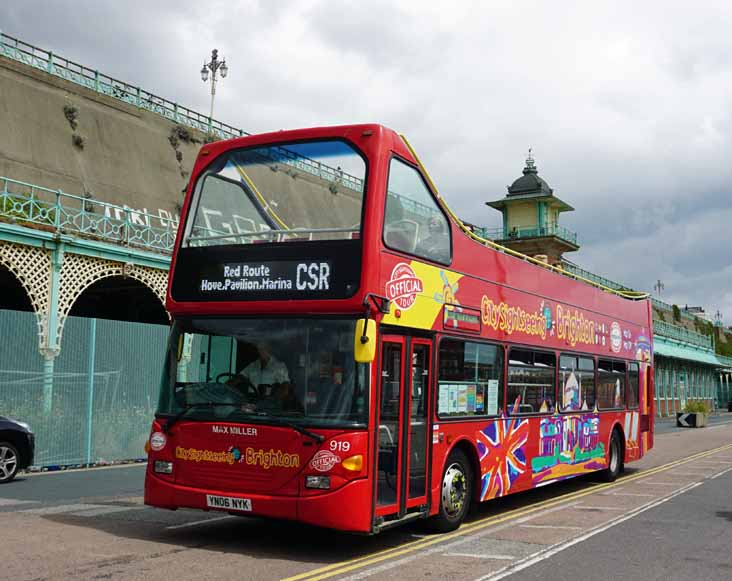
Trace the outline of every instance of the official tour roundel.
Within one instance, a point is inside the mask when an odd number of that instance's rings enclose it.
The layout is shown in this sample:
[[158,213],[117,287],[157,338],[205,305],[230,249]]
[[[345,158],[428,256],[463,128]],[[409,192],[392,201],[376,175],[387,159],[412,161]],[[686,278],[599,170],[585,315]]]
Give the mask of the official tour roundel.
[[417,294],[423,292],[423,283],[421,279],[417,277],[414,271],[410,265],[406,263],[399,263],[394,268],[391,275],[391,279],[386,283],[386,296],[402,310],[407,310],[412,307],[416,300]]
[[616,322],[613,322],[611,326],[610,336],[611,348],[613,352],[617,353],[620,351],[622,342],[622,334],[620,325]]
[[341,462],[341,458],[339,456],[328,450],[319,450],[310,462],[310,466],[311,468],[321,472],[325,472],[330,470],[337,464]]

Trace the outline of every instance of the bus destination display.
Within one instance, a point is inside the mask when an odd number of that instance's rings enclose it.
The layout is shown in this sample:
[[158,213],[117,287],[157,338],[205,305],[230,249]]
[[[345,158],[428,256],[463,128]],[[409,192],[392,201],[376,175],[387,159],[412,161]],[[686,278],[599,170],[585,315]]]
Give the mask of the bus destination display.
[[272,261],[265,262],[229,263],[221,265],[219,276],[202,278],[199,287],[200,293],[218,293],[275,292],[282,291],[291,293],[304,292],[322,292],[326,293],[331,290],[332,267],[330,261]]

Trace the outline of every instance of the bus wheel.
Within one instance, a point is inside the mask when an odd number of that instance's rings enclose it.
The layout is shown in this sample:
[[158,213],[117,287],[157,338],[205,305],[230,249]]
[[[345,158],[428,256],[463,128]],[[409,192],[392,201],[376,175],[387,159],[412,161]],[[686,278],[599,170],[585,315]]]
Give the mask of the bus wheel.
[[615,481],[622,469],[623,460],[621,456],[622,452],[622,447],[618,430],[614,430],[611,438],[609,454],[608,466],[601,474],[602,481],[611,482]]
[[471,502],[473,489],[473,479],[470,461],[463,451],[456,449],[451,452],[447,460],[445,469],[442,476],[439,513],[428,521],[430,528],[436,532],[448,532],[458,528],[467,514]]

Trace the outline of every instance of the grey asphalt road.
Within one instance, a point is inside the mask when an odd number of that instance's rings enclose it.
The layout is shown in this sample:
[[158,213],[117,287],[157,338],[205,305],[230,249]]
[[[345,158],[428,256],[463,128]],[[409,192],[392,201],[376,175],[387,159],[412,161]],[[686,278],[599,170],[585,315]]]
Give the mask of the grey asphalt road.
[[28,501],[34,501],[44,504],[50,504],[74,501],[109,499],[120,497],[142,496],[144,487],[145,463],[115,467],[84,470],[74,470],[25,475],[21,474],[14,481],[0,486],[0,497]]
[[634,517],[509,577],[516,580],[617,579],[658,580],[732,580],[732,471],[712,480],[707,480],[698,486]]
[[[470,516],[468,523],[453,535],[431,536],[416,524],[370,537],[343,534],[293,523],[231,516],[224,513],[183,510],[172,512],[143,506],[144,464],[26,476],[0,488],[0,531],[9,530],[14,534],[0,537],[0,578],[57,580],[73,578],[147,579],[154,575],[187,579],[263,579],[307,578],[416,580],[425,578],[473,581],[491,578],[507,568],[524,567],[510,577],[518,579],[567,579],[574,575],[587,579],[732,579],[724,569],[730,545],[732,511],[726,494],[732,487],[732,457],[732,424],[720,424],[704,430],[678,429],[658,436],[653,452],[628,468],[615,485],[603,485],[590,478],[577,478],[482,504]],[[351,558],[362,561],[355,569],[346,566]],[[688,487],[689,492],[667,498]],[[624,522],[613,522],[626,516],[632,517]]]

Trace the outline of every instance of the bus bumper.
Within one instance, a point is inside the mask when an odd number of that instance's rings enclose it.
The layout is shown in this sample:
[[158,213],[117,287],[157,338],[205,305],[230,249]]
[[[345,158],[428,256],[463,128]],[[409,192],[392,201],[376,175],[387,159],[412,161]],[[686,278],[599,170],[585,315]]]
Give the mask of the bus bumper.
[[[354,480],[331,492],[309,496],[298,497],[240,493],[195,488],[179,485],[162,479],[148,472],[146,479],[144,501],[146,505],[168,509],[189,508],[205,510],[220,510],[244,516],[264,517],[299,521],[305,523],[344,531],[366,533],[371,533],[371,497],[370,488],[366,479]],[[207,495],[251,500],[251,511],[244,511],[220,509],[207,506]]]

